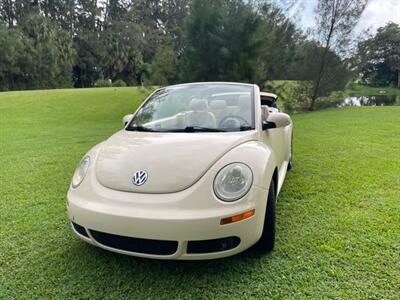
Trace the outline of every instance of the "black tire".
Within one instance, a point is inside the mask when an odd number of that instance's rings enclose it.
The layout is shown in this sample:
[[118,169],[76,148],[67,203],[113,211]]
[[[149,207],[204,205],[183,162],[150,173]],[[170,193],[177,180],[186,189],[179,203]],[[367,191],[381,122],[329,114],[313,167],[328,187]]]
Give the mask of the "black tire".
[[293,133],[292,131],[291,143],[290,156],[287,168],[287,171],[289,171],[293,168],[294,164],[293,159],[294,159],[293,150]]
[[256,245],[257,250],[263,253],[270,252],[273,250],[275,242],[275,230],[276,216],[275,212],[276,204],[275,187],[274,180],[271,180],[268,195],[267,204],[264,221],[263,231],[260,239]]

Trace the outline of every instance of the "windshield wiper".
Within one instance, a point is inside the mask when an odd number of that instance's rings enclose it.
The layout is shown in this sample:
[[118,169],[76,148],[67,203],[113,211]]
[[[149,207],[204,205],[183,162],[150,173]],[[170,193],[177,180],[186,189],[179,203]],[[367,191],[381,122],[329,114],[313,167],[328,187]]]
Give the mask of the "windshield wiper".
[[179,129],[177,129],[165,130],[168,132],[225,132],[225,130],[216,128],[203,127],[199,126],[187,126],[187,127]]
[[144,127],[144,126],[139,125],[137,126],[131,126],[126,128],[126,130],[130,131],[134,131],[149,132],[160,132],[158,131],[148,127]]
[[254,129],[250,126],[240,126],[239,130],[242,131],[246,131]]

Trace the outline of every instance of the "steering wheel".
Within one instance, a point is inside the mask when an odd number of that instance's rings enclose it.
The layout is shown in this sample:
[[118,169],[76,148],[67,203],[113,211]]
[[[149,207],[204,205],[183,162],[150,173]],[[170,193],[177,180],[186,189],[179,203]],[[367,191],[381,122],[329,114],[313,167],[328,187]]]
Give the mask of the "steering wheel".
[[251,126],[251,124],[244,118],[240,116],[236,115],[229,115],[225,117],[219,122],[219,127],[222,128],[238,128],[242,126]]

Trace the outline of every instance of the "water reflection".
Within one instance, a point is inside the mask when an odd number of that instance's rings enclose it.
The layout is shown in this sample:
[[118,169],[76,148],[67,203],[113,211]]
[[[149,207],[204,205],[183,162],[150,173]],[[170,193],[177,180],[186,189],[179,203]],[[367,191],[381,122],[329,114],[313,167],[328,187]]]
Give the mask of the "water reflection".
[[372,95],[368,96],[350,97],[349,97],[345,99],[342,103],[337,105],[338,107],[351,106],[383,106],[400,105],[400,95]]

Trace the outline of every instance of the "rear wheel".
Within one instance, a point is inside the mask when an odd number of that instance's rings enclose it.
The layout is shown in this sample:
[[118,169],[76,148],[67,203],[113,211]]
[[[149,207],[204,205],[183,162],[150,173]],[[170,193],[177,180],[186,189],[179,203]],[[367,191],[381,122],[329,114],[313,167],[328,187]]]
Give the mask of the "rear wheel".
[[260,239],[256,245],[257,249],[262,252],[269,252],[273,250],[275,242],[275,219],[276,221],[275,213],[276,201],[274,180],[271,180],[268,195],[267,202],[267,206],[264,221],[263,231]]

